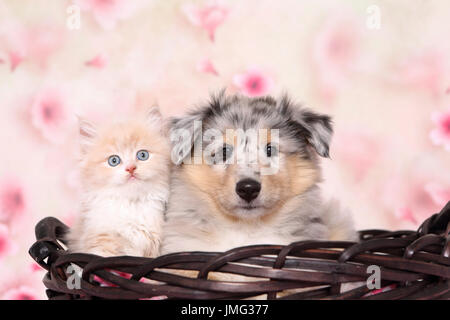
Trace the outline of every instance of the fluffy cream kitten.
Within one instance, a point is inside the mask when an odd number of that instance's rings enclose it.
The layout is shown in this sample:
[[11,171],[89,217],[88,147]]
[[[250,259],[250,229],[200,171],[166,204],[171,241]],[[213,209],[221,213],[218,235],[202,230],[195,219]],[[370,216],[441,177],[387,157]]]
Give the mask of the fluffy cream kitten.
[[80,217],[67,236],[69,251],[89,253],[105,256],[128,255],[153,257],[159,254],[164,210],[168,198],[170,163],[169,157],[170,147],[164,132],[161,116],[157,108],[152,108],[145,117],[111,124],[97,128],[85,121],[80,119],[81,154],[80,169],[83,192]]

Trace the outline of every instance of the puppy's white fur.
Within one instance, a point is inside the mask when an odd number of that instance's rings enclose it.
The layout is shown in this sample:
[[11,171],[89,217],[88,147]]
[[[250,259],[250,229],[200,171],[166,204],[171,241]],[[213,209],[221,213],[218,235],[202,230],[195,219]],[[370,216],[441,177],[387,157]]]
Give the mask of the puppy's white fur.
[[[161,250],[163,254],[184,251],[225,251],[237,247],[258,244],[275,244],[286,245],[296,241],[307,240],[355,240],[356,236],[350,214],[346,211],[341,209],[337,201],[332,201],[323,202],[318,187],[288,201],[274,218],[269,220],[230,220],[219,213],[211,214],[212,209],[208,201],[190,186],[188,181],[183,181],[178,172],[183,168],[177,167],[172,174],[170,201],[167,212],[167,221],[164,228],[164,238]],[[311,223],[311,220],[321,221],[318,223]]]

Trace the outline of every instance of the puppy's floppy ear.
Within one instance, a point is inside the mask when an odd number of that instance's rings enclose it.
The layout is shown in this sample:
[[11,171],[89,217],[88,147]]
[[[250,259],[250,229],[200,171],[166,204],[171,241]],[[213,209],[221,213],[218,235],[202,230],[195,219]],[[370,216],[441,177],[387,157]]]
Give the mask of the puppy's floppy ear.
[[172,151],[171,153],[172,161],[177,165],[181,164],[187,157],[191,155],[191,152],[195,144],[198,142],[202,132],[202,116],[200,112],[194,112],[186,116],[178,118],[172,118],[170,130],[170,138],[172,142]]
[[323,157],[329,157],[329,147],[333,131],[331,118],[327,115],[317,113],[294,104],[286,93],[278,101],[277,105],[280,113],[293,119],[300,127],[296,134],[298,134],[305,138],[308,144],[313,147],[318,154]]
[[93,141],[97,135],[97,131],[94,125],[82,118],[78,117],[79,129],[80,138],[81,150],[83,153],[92,145]]
[[329,147],[331,139],[333,133],[331,117],[327,115],[321,114],[316,113],[306,109],[298,110],[299,121],[305,128],[309,132],[309,136],[307,137],[307,141],[315,150],[320,156],[328,158],[329,156]]

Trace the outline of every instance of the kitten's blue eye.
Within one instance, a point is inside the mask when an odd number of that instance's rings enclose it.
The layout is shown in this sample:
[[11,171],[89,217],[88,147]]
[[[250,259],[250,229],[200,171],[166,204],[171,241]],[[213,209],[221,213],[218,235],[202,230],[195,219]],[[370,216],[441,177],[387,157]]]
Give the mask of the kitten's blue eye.
[[108,164],[112,167],[115,167],[120,164],[121,160],[119,156],[115,155],[111,156],[110,156],[108,160]]
[[141,150],[139,151],[138,151],[137,155],[137,159],[143,161],[145,161],[149,159],[149,152],[145,150]]

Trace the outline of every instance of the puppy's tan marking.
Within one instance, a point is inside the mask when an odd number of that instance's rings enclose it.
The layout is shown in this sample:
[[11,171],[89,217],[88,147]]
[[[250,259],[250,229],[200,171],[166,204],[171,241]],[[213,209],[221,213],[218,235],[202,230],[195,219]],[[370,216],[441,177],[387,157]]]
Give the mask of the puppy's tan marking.
[[225,211],[217,200],[218,194],[222,192],[234,192],[233,189],[234,184],[232,171],[235,169],[231,166],[225,171],[225,174],[221,174],[212,169],[211,167],[204,163],[200,165],[184,165],[184,170],[182,170],[182,176],[186,182],[191,184],[197,192],[199,196],[210,204],[212,214],[219,215],[235,221],[239,220],[234,216],[230,215]]
[[290,196],[295,196],[299,195],[303,193],[319,181],[320,177],[319,171],[318,171],[316,166],[310,161],[302,158],[297,155],[291,155],[286,158],[286,170],[288,174],[290,191]]

